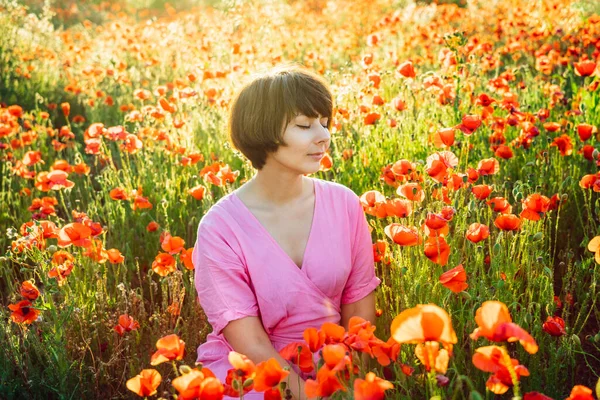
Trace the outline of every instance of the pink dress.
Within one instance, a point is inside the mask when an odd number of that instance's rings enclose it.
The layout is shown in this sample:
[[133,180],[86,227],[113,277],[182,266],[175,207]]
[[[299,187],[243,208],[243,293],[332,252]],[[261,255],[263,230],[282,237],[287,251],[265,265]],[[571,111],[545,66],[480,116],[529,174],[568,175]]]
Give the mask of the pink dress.
[[[301,268],[288,256],[234,192],[228,194],[211,207],[200,222],[192,257],[195,268],[195,283],[200,303],[213,329],[205,342],[199,346],[197,360],[212,371],[224,383],[228,368],[232,368],[228,361],[228,353],[233,350],[222,334],[222,330],[230,321],[249,316],[259,316],[274,348],[278,351],[291,342],[303,340],[303,331],[310,326],[319,329],[324,322],[341,323],[341,305],[358,301],[370,294],[381,282],[375,275],[371,235],[359,198],[353,191],[343,185],[310,177],[314,181],[315,201],[313,220]],[[264,394],[253,391],[243,396],[248,400],[262,399]],[[294,370],[305,380],[308,376],[293,365]],[[319,360],[316,353],[315,363]]]

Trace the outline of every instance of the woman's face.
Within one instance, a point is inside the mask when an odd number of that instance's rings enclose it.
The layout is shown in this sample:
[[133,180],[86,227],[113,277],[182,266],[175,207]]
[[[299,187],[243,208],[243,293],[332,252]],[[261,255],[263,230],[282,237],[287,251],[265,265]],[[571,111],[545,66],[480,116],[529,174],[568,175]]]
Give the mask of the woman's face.
[[316,118],[310,118],[301,114],[297,114],[284,129],[283,140],[288,146],[280,145],[276,152],[268,154],[267,159],[268,164],[270,159],[281,165],[296,171],[301,174],[307,174],[317,172],[320,168],[320,161],[323,157],[330,144],[330,134],[327,128],[328,118],[319,116]]

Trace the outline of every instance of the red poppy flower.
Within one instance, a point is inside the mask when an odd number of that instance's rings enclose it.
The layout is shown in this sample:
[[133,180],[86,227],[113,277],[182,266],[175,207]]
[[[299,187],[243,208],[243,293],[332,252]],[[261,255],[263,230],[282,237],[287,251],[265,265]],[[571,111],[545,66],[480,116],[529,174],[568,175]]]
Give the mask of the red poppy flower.
[[440,276],[439,280],[446,288],[450,289],[453,293],[458,293],[468,288],[467,279],[466,273],[462,264],[444,273]]
[[510,357],[504,348],[497,346],[487,346],[476,349],[472,359],[473,364],[480,370],[493,373],[486,383],[486,387],[492,392],[496,394],[504,394],[514,384],[513,377],[514,375],[518,381],[521,376],[529,376],[529,371],[523,366],[518,364],[518,360],[510,358]]
[[495,219],[494,223],[496,227],[502,230],[509,231],[514,231],[519,229],[521,224],[521,219],[513,214],[502,214]]
[[30,281],[24,281],[21,286],[20,288],[20,292],[21,296],[28,300],[34,301],[35,300],[39,297],[40,293],[38,288]]
[[450,247],[447,243],[444,237],[432,237],[426,240],[425,245],[424,252],[427,258],[428,258],[433,262],[442,266],[447,264],[450,252]]
[[113,329],[121,336],[125,333],[134,330],[138,329],[140,326],[138,322],[134,320],[134,318],[126,314],[124,314],[119,316],[118,323]]
[[27,300],[22,300],[15,304],[11,304],[7,307],[12,311],[11,316],[10,316],[13,322],[21,324],[31,324],[39,317],[40,311],[32,307],[32,303]]
[[575,73],[576,75],[584,77],[593,75],[596,69],[597,63],[591,60],[582,60],[584,61],[576,62],[573,64],[575,68]]
[[414,64],[410,61],[406,61],[399,65],[399,66],[397,70],[401,75],[407,78],[415,78],[416,74],[413,65]]
[[477,243],[481,241],[486,239],[490,235],[489,229],[486,225],[478,223],[472,223],[468,228],[466,234],[466,238],[473,243]]
[[477,199],[482,200],[486,199],[491,193],[493,189],[490,185],[478,185],[472,186],[471,190],[474,195]]
[[597,132],[597,127],[586,123],[582,123],[577,125],[577,132],[582,142],[583,141],[587,141],[593,134]]
[[543,330],[549,334],[553,336],[561,336],[566,335],[565,326],[565,322],[561,317],[555,316],[548,316],[546,321],[543,324]]
[[567,156],[572,154],[573,149],[573,145],[570,136],[563,133],[560,137],[556,137],[552,143],[549,145],[552,147],[557,147],[559,150],[561,155],[563,156]]

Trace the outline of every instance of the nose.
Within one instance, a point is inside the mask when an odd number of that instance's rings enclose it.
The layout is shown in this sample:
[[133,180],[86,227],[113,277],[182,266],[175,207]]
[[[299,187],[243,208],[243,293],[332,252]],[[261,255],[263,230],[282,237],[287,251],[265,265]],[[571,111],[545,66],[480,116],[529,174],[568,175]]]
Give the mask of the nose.
[[316,138],[315,142],[319,145],[325,144],[329,144],[328,143],[330,139],[330,133],[328,129],[323,127],[319,123],[320,128],[319,129],[319,133]]

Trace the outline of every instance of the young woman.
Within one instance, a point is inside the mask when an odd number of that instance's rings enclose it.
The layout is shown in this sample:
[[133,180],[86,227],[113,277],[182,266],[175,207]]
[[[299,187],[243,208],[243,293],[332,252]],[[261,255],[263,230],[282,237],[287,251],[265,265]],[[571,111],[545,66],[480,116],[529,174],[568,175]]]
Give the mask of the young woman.
[[[229,368],[228,353],[233,350],[245,355],[256,364],[273,357],[284,367],[289,364],[277,353],[287,344],[303,340],[303,331],[309,327],[320,328],[324,322],[335,322],[347,328],[350,317],[358,316],[375,323],[375,288],[381,283],[375,274],[371,235],[358,196],[344,185],[305,176],[319,171],[321,159],[330,145],[329,127],[332,121],[332,96],[324,79],[308,70],[293,65],[274,69],[254,79],[239,92],[233,103],[229,122],[230,138],[234,146],[250,160],[256,172],[252,179],[214,204],[200,222],[192,257],[195,268],[195,283],[201,305],[213,330],[198,350],[198,359],[224,383]],[[304,381],[317,373],[304,373],[294,364],[286,381],[294,399],[305,399]],[[243,396],[247,399],[262,399],[264,394],[253,391]]]

